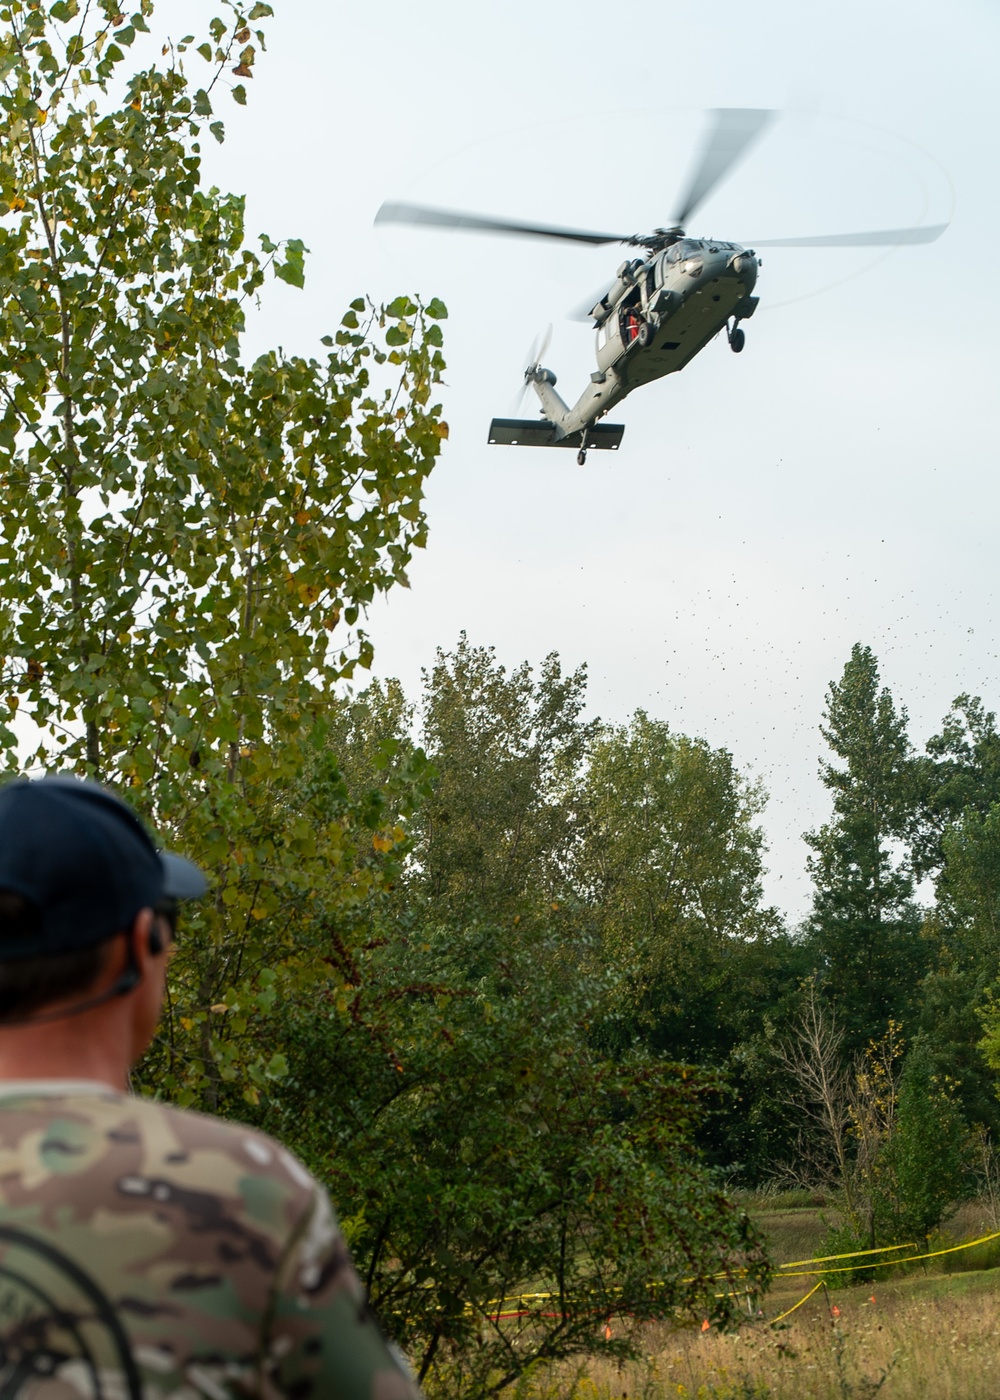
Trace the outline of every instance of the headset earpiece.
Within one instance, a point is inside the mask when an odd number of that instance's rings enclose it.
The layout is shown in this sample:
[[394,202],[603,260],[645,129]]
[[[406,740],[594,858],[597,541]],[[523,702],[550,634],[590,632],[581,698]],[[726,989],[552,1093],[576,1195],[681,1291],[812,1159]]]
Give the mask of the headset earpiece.
[[79,1011],[88,1009],[92,1006],[117,997],[127,995],[141,983],[141,975],[137,967],[131,966],[124,971],[107,992],[100,997],[81,1004],[72,1010]]
[[162,954],[164,950],[164,944],[162,935],[154,916],[154,921],[150,929],[148,939],[148,946],[150,955],[154,956],[158,956]]

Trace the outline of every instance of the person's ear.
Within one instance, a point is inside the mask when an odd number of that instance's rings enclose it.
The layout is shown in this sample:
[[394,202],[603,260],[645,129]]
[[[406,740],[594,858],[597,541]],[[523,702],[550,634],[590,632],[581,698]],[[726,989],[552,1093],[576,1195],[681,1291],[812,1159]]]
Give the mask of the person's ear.
[[139,911],[134,920],[130,932],[130,936],[134,960],[141,969],[149,959],[162,954],[164,946],[162,933],[157,926],[157,921],[153,910],[147,907]]
[[149,930],[148,937],[148,947],[150,955],[155,957],[160,955],[164,952],[165,944],[160,926],[155,914]]

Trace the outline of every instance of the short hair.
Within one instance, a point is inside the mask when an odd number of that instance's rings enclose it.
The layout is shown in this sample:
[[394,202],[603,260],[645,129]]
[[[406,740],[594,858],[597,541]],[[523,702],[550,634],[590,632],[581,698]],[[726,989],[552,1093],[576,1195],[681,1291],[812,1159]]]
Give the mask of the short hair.
[[67,953],[4,960],[2,955],[4,944],[17,943],[36,934],[41,923],[41,912],[33,902],[12,891],[0,889],[0,1024],[25,1017],[73,994],[87,992],[105,969],[112,940],[106,939],[90,947]]

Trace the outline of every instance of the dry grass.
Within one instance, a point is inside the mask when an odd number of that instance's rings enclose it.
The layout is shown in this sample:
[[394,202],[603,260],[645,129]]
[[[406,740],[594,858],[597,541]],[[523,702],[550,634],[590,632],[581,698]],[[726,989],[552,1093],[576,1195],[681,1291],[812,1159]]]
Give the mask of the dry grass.
[[[666,1324],[645,1324],[636,1335],[643,1360],[623,1366],[596,1358],[579,1368],[556,1368],[536,1375],[516,1389],[516,1400],[874,1400],[999,1400],[1000,1387],[1000,1252],[995,1243],[923,1265],[876,1275],[876,1282],[817,1294],[777,1327],[759,1318],[732,1335],[673,1330]],[[769,1233],[778,1261],[810,1257],[821,1243],[832,1212],[806,1208],[784,1208],[754,1212]],[[993,1223],[976,1203],[968,1203],[948,1223],[942,1245],[991,1231]],[[774,1317],[808,1292],[812,1279],[779,1279],[767,1300],[767,1316]]]
[[756,1221],[763,1228],[774,1263],[783,1263],[815,1257],[817,1251],[822,1249],[823,1239],[828,1229],[841,1223],[836,1210],[827,1209],[821,1210],[814,1207],[785,1210],[772,1210],[755,1214]]
[[906,1281],[875,1287],[873,1304],[868,1288],[845,1290],[829,1296],[840,1315],[833,1317],[822,1290],[777,1330],[766,1323],[750,1324],[737,1334],[673,1332],[660,1323],[641,1329],[642,1362],[619,1367],[612,1362],[592,1361],[583,1373],[567,1369],[534,1377],[521,1391],[521,1400],[710,1400],[869,1400],[877,1394],[885,1400],[998,1400],[1000,1386],[1000,1271],[992,1271]]

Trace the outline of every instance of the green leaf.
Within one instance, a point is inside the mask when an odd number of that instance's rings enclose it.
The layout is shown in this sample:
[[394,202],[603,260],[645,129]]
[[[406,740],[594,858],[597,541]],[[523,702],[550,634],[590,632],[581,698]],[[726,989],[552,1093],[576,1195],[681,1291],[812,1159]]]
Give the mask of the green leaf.
[[245,87],[241,84],[233,85],[232,92],[233,98],[238,105],[245,106],[247,102],[247,95]]
[[300,288],[304,287],[304,255],[306,250],[301,240],[293,239],[286,242],[285,249],[286,257],[284,263],[275,263],[275,273],[282,280],[293,286]]
[[448,314],[445,304],[434,296],[425,308],[426,315],[433,319],[439,320],[447,318]]
[[416,305],[406,296],[398,296],[385,309],[385,314],[390,317],[403,318],[413,315],[417,309]]
[[211,62],[213,55],[213,50],[211,45],[207,41],[198,46],[197,51],[206,61]]
[[216,121],[209,124],[209,129],[217,141],[222,144],[225,138],[225,130],[223,122]]
[[247,17],[250,22],[260,19],[273,16],[273,8],[269,5],[258,0],[251,9]]

